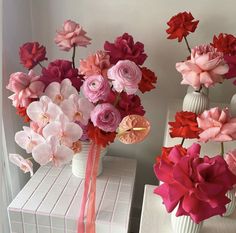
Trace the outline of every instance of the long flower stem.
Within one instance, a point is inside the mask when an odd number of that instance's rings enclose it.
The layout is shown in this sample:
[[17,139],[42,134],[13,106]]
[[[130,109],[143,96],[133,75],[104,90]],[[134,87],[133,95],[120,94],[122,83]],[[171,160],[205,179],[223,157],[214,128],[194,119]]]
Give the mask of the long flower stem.
[[184,39],[188,49],[188,50],[191,55],[191,49],[188,42],[187,38],[184,36]]
[[224,144],[225,143],[221,142],[221,156],[224,157]]
[[45,68],[44,67],[39,61],[38,64],[41,68]]
[[181,145],[182,146],[183,146],[185,139],[186,138],[182,138]]
[[75,67],[75,57],[76,47],[74,44],[73,48],[72,61],[72,65],[74,69]]

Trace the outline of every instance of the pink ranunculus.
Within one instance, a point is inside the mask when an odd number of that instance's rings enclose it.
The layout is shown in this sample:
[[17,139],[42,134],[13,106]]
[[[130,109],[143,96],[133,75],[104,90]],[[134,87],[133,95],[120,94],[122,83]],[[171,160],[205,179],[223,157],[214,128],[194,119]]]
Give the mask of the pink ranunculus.
[[79,91],[82,84],[82,80],[79,76],[78,73],[78,69],[72,67],[72,63],[71,61],[63,60],[56,60],[54,61],[49,63],[48,67],[42,69],[42,75],[40,78],[40,80],[44,83],[46,87],[51,83],[53,82],[57,82],[61,83],[63,79],[69,79],[72,83],[73,86]]
[[223,82],[223,75],[227,73],[229,69],[228,65],[224,61],[223,53],[219,52],[213,47],[210,45],[200,45],[193,49],[191,53],[191,59],[183,62],[176,63],[176,67],[177,71],[181,73],[183,79],[181,84],[185,84],[190,85],[195,89],[199,89],[201,85],[203,85],[208,88],[214,85],[214,84]]
[[83,84],[82,89],[84,96],[89,99],[92,103],[95,103],[99,101],[100,100],[104,100],[106,99],[110,92],[110,87],[109,83],[107,79],[100,75],[94,75],[85,79],[85,80]]
[[43,92],[44,88],[44,83],[40,81],[39,80],[40,77],[35,75],[35,73],[31,69],[28,74],[26,74],[22,72],[18,72],[11,74],[10,78],[9,83],[6,88],[15,93],[8,98],[13,100],[13,106],[18,107],[26,107],[34,100],[40,97],[40,96]]
[[134,62],[138,65],[142,65],[146,59],[148,57],[147,56],[144,52],[144,44],[140,42],[138,42],[134,43],[133,37],[127,33],[125,33],[121,36],[116,38],[115,42],[111,43],[107,41],[105,42],[104,47],[105,51],[107,51],[110,56],[111,65],[112,64],[116,64],[118,61],[123,60],[129,60]]
[[189,148],[185,156],[182,156],[178,149],[173,148],[168,156],[171,163],[167,163],[161,159],[160,162],[154,165],[154,170],[157,178],[164,183],[155,189],[154,193],[161,196],[168,212],[172,212],[177,205],[176,216],[186,215],[191,217],[194,222],[199,223],[204,220],[216,215],[222,215],[226,210],[225,205],[230,202],[226,195],[227,191],[231,189],[236,183],[236,177],[229,169],[224,159],[220,155],[209,158],[207,155],[202,158],[199,157],[200,149],[200,145],[193,144],[193,146]]
[[81,25],[71,20],[66,20],[63,25],[61,30],[57,31],[57,34],[55,38],[55,43],[62,49],[60,50],[68,51],[74,46],[78,46],[87,47],[87,45],[89,45],[91,40],[90,38],[86,36],[86,32],[83,29]]
[[107,77],[107,71],[110,67],[109,55],[104,51],[99,51],[87,57],[87,58],[80,61],[79,72],[81,74],[86,76],[84,78],[94,75],[102,75],[103,77]]
[[236,149],[234,150],[229,152],[225,154],[225,160],[228,165],[231,172],[235,175],[236,175]]
[[[228,55],[225,55],[224,58],[229,67],[229,70],[227,74],[225,74],[225,76],[227,79],[236,78],[236,55],[232,56]],[[234,80],[234,84],[236,85],[236,80]]]
[[106,132],[112,132],[116,131],[117,127],[118,127],[120,122],[121,122],[121,117],[119,111],[112,105],[108,103],[103,103],[105,104],[98,104],[91,113],[91,120],[93,124],[102,130]]
[[76,95],[73,94],[67,99],[62,102],[60,106],[65,115],[70,119],[68,120],[75,122],[79,122],[82,124],[87,125],[90,118],[90,114],[91,112],[94,108],[94,106],[88,99],[79,97],[80,96]]
[[217,107],[205,111],[197,118],[198,126],[202,131],[199,135],[200,141],[204,142],[211,141],[217,141],[222,142],[234,140],[236,139],[236,118],[231,118],[228,109],[221,109]]
[[128,94],[134,94],[138,89],[138,85],[141,80],[142,74],[142,73],[139,67],[133,62],[128,60],[123,60],[125,61],[120,61],[115,65],[108,70],[108,78],[112,80],[112,83],[115,90],[120,93],[124,90]]
[[33,166],[32,162],[28,159],[24,159],[21,155],[17,154],[9,154],[9,158],[10,162],[11,162],[17,166],[25,173],[30,172],[30,175],[33,176]]

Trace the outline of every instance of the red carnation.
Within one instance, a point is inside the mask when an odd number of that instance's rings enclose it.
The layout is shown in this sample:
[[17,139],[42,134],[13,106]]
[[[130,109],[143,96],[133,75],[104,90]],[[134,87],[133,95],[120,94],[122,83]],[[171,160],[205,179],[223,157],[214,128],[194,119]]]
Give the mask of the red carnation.
[[19,55],[20,57],[21,64],[28,69],[32,69],[34,67],[40,62],[46,60],[47,60],[46,55],[46,48],[43,46],[42,45],[40,46],[38,42],[28,42],[24,44],[20,47]]
[[106,41],[104,45],[104,48],[110,56],[110,60],[111,64],[115,64],[120,60],[129,60],[134,62],[138,65],[142,65],[146,59],[148,57],[147,56],[144,52],[144,47],[143,43],[139,42],[134,43],[133,38],[132,36],[127,33],[125,33],[121,36],[116,38],[115,42],[113,43]]
[[222,33],[221,32],[218,36],[214,36],[213,41],[213,43],[211,43],[212,46],[216,48],[218,52],[223,52],[225,56],[226,55],[236,55],[236,37],[230,34]]
[[16,106],[16,114],[22,117],[23,118],[25,123],[30,122],[30,119],[27,114],[26,109],[27,108],[23,107],[18,106],[17,108]]
[[[225,76],[227,79],[236,78],[236,55],[234,56],[225,55],[224,58],[224,59],[228,65],[229,66],[229,70],[227,74],[225,74]],[[235,86],[236,84],[236,79],[234,82]]]
[[145,67],[143,67],[141,68],[142,74],[142,78],[139,84],[139,90],[143,93],[144,93],[151,90],[155,88],[156,87],[152,84],[155,84],[157,82],[157,78],[154,72],[153,72],[149,69]]
[[181,12],[171,18],[167,24],[170,27],[165,31],[169,34],[168,39],[174,39],[178,38],[178,42],[181,42],[183,38],[189,35],[190,33],[195,31],[199,22],[199,20],[194,21],[193,22],[194,18],[190,12],[189,13],[185,12]]
[[170,128],[170,136],[173,137],[189,138],[191,139],[200,137],[199,136],[200,130],[198,127],[197,118],[197,114],[193,113],[194,112],[180,111],[182,112],[177,112],[175,116],[175,122],[169,122]]

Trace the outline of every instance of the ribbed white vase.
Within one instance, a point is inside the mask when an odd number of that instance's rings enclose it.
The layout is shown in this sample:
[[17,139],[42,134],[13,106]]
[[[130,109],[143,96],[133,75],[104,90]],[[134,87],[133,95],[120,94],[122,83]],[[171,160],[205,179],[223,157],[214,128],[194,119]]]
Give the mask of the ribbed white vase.
[[235,117],[236,117],[236,92],[232,97],[230,104],[230,111],[232,116]]
[[207,95],[202,92],[198,92],[194,91],[195,92],[188,92],[185,96],[183,102],[183,111],[188,111],[193,112],[197,114],[201,113],[205,110],[209,108],[209,99]]
[[[82,142],[82,148],[81,152],[75,154],[72,160],[72,173],[77,177],[81,178],[85,178],[86,167],[89,151],[91,142]],[[101,151],[99,165],[97,175],[98,176],[102,173],[103,169],[103,157],[106,155],[107,151],[107,146],[106,148],[102,148]]]
[[227,194],[227,197],[232,201],[226,205],[226,212],[222,215],[225,216],[229,216],[235,211],[236,205],[236,199],[235,194],[236,190],[235,188],[227,192],[226,196]]

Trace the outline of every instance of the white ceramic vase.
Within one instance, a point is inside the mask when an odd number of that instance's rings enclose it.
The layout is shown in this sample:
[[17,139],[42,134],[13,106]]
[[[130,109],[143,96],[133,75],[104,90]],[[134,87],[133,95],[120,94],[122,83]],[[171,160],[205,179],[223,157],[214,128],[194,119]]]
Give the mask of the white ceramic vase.
[[[82,148],[81,152],[75,154],[72,160],[72,173],[77,177],[81,178],[85,178],[86,167],[89,151],[91,142],[82,142]],[[98,176],[102,173],[103,169],[103,157],[106,155],[107,151],[107,147],[101,149],[99,165],[97,175]]]
[[236,117],[236,92],[232,97],[230,104],[230,111],[232,116],[235,117]]
[[183,111],[188,111],[193,112],[197,114],[199,114],[203,112],[205,110],[209,108],[209,99],[207,95],[202,92],[198,92],[194,91],[192,92],[188,92],[185,96],[183,102]]
[[235,211],[236,205],[236,198],[235,196],[236,188],[231,189],[233,190],[228,191],[226,195],[227,195],[227,197],[232,201],[226,205],[226,212],[222,215],[225,216],[229,216]]

